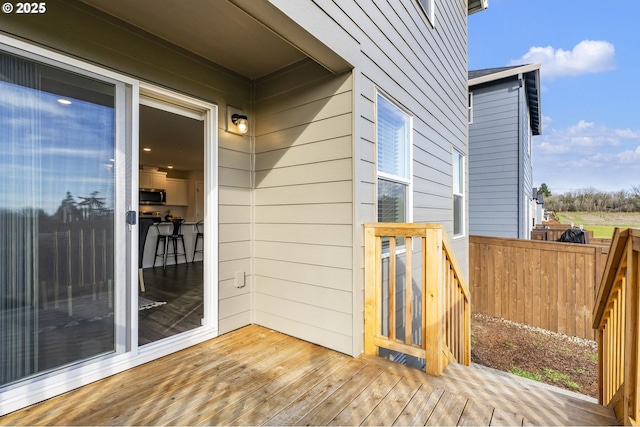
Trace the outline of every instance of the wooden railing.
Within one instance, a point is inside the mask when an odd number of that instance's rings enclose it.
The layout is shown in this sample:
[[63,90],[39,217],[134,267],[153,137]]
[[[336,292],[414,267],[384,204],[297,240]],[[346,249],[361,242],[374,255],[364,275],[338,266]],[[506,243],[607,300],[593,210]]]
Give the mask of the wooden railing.
[[365,353],[377,355],[382,348],[424,359],[426,373],[440,375],[450,361],[470,365],[470,299],[468,289],[442,226],[433,224],[367,223],[365,230]]
[[593,326],[597,331],[599,366],[599,402],[613,408],[620,422],[626,425],[638,425],[640,408],[640,370],[638,365],[640,361],[639,347],[640,333],[640,295],[639,291],[640,279],[640,229],[616,229],[613,238],[602,281],[599,288],[593,314],[594,321]]

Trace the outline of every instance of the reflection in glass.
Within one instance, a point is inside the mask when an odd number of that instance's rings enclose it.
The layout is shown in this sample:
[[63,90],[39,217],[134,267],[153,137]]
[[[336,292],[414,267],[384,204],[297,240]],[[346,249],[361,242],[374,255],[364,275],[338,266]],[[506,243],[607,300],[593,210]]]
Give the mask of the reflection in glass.
[[115,90],[113,85],[5,53],[0,53],[0,220],[0,342],[0,386],[114,350],[113,265],[114,242],[113,235],[115,118],[114,109]]

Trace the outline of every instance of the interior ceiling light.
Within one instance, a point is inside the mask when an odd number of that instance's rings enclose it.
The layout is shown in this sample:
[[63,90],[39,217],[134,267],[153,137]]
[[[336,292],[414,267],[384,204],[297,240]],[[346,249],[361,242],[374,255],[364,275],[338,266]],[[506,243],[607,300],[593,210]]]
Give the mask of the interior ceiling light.
[[232,122],[237,128],[238,132],[241,134],[246,134],[248,130],[248,120],[246,115],[234,114],[233,114],[231,118]]
[[144,146],[143,151],[148,152],[152,151],[151,150],[151,148],[145,147]]
[[59,99],[58,98],[57,102],[63,105],[71,105],[72,103],[71,101],[67,99],[61,99],[63,98]]

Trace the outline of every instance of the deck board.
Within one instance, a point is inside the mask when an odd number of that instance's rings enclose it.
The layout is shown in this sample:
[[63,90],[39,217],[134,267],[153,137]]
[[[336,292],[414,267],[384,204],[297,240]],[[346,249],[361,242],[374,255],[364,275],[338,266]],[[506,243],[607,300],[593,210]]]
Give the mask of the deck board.
[[490,424],[492,417],[494,408],[483,404],[473,400],[468,400],[463,412],[458,422],[457,426],[486,426]]
[[616,421],[611,410],[573,396],[567,396],[507,377],[484,372],[480,369],[451,365],[438,377],[373,356],[350,357],[286,335],[253,325],[75,390],[0,418],[1,425],[373,425],[615,425]]

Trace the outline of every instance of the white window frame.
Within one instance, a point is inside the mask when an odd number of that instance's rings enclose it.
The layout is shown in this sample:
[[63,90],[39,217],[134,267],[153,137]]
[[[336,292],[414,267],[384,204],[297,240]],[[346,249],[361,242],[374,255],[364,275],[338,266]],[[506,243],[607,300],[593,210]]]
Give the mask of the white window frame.
[[[378,212],[379,205],[378,196],[378,191],[379,181],[383,180],[399,184],[404,185],[406,193],[405,208],[406,215],[403,222],[411,223],[413,220],[413,115],[403,108],[390,97],[379,90],[376,90],[375,103],[375,115],[376,169],[376,221],[379,221]],[[406,142],[405,140],[404,152],[406,156],[406,175],[405,177],[379,171],[378,152],[379,143],[378,130],[379,118],[378,120],[379,102],[382,99],[406,116],[408,120],[408,134]],[[403,244],[396,247],[396,255],[407,251]],[[389,257],[388,250],[383,251],[383,257]]]
[[473,122],[473,91],[469,91],[468,94],[468,108],[467,112],[468,116],[468,124],[472,124]]
[[435,16],[434,12],[435,8],[435,3],[434,5],[435,0],[418,0],[418,3],[432,26],[435,26]]
[[[466,156],[456,149],[452,147],[452,219],[453,237],[456,239],[466,236],[466,160]],[[460,219],[462,231],[457,234],[455,229],[456,215],[456,202],[455,204],[456,197],[460,197],[462,210],[460,213]],[[456,170],[458,170],[460,175],[459,182],[460,192],[456,192]],[[458,159],[459,159],[462,165],[458,164]]]

